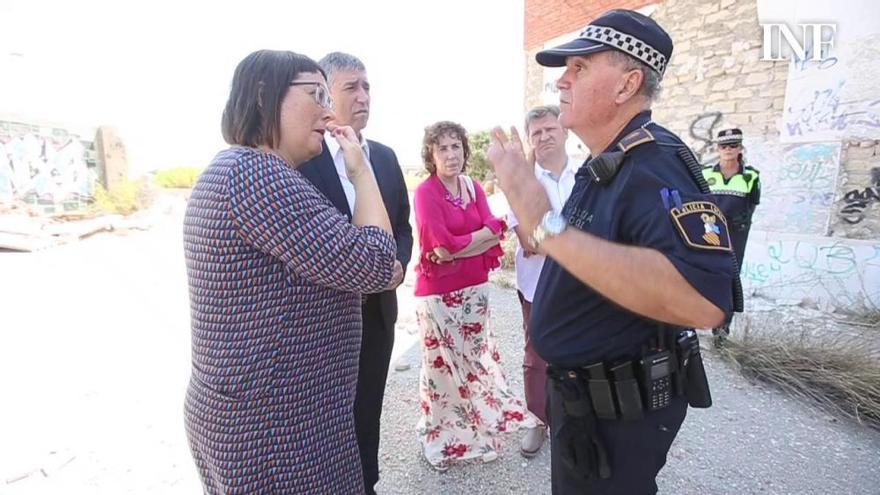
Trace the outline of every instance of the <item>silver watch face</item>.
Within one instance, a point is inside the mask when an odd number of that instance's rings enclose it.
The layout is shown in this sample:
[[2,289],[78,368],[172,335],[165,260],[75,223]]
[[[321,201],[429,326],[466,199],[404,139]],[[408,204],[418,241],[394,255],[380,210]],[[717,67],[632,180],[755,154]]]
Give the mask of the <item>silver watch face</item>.
[[542,227],[546,230],[548,235],[557,235],[561,233],[565,230],[567,223],[564,216],[557,212],[551,212],[546,215],[542,223]]

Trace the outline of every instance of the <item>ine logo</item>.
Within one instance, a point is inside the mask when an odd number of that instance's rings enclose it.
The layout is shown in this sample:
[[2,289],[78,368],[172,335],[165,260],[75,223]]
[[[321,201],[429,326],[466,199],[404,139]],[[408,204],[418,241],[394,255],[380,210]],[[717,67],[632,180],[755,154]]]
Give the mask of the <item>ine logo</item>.
[[[763,33],[763,53],[761,59],[767,61],[779,61],[792,58],[796,61],[803,61],[807,60],[822,61],[826,58],[829,49],[833,46],[836,24],[797,24],[800,28],[800,39],[785,23],[762,23]],[[784,50],[783,39],[788,46],[788,50]],[[790,57],[784,56],[787,51]]]

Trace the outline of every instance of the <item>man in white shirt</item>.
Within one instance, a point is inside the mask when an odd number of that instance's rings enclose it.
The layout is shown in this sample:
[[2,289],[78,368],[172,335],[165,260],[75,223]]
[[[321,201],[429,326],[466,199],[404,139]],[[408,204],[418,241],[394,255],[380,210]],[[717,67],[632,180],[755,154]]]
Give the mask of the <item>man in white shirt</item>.
[[[409,217],[410,207],[404,178],[395,153],[390,147],[364,137],[363,131],[368,122],[370,110],[370,85],[364,64],[351,54],[333,52],[322,58],[318,63],[326,74],[333,103],[336,124],[351,126],[356,133],[378,184],[391,224],[397,246],[397,261],[391,282],[384,292],[365,295],[362,308],[363,329],[354,412],[355,428],[362,465],[366,494],[375,494],[374,487],[379,478],[378,455],[381,409],[394,339],[394,327],[398,313],[396,289],[402,281],[411,256],[413,241]],[[322,153],[299,167],[298,171],[308,179],[343,213],[351,219],[355,201],[355,190],[347,175],[343,155],[337,141],[327,134]]]
[[[518,295],[522,306],[525,347],[524,364],[523,362],[525,396],[528,409],[545,423],[528,431],[522,440],[521,453],[528,458],[536,455],[540,449],[546,435],[547,421],[545,403],[546,363],[540,358],[531,346],[528,329],[531,305],[545,258],[534,251],[528,233],[522,232],[512,210],[508,214],[509,225],[516,231],[519,241],[515,259]],[[557,122],[560,111],[557,105],[535,107],[526,114],[525,129],[532,152],[535,175],[546,190],[554,211],[561,211],[573,188],[578,164],[567,156],[565,144],[569,132]]]

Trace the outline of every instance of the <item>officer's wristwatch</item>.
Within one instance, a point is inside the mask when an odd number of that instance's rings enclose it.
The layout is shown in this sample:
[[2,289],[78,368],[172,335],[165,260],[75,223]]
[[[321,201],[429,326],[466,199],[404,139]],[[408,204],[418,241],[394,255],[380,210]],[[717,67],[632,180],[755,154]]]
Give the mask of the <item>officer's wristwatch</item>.
[[543,216],[541,221],[531,235],[531,241],[533,248],[537,249],[541,243],[547,239],[554,237],[560,234],[566,229],[568,225],[564,216],[558,212],[550,210]]

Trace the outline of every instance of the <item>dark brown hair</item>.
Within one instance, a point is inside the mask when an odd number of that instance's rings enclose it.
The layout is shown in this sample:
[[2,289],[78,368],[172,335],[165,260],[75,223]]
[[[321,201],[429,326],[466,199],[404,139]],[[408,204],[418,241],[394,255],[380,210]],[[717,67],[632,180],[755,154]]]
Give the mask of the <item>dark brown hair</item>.
[[263,145],[275,148],[280,140],[280,107],[291,83],[302,73],[324,73],[316,62],[306,56],[289,51],[259,50],[245,57],[237,66],[233,78],[229,97],[222,116],[221,127],[223,138],[228,144],[255,147]]
[[461,140],[464,154],[464,162],[461,170],[462,174],[466,169],[470,153],[469,143],[466,130],[460,124],[449,121],[440,121],[425,128],[422,150],[422,157],[425,168],[431,175],[436,174],[436,165],[433,158],[433,146],[439,143],[440,138],[446,136],[450,136]]

